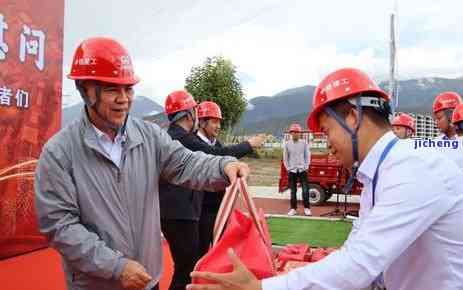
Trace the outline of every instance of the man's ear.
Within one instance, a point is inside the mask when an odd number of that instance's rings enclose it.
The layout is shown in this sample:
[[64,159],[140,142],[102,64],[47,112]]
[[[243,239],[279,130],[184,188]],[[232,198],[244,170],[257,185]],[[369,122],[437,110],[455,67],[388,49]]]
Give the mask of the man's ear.
[[345,119],[347,126],[353,130],[355,130],[357,123],[359,119],[359,113],[356,109],[352,108],[351,108],[348,114]]

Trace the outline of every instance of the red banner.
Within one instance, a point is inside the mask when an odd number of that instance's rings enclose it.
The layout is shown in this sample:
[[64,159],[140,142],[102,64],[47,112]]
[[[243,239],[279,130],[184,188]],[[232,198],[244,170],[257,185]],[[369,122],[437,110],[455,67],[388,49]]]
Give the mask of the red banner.
[[46,246],[46,239],[39,233],[35,216],[33,184],[35,166],[45,142],[60,129],[61,115],[62,70],[64,0],[0,0],[0,197],[0,259],[12,256]]

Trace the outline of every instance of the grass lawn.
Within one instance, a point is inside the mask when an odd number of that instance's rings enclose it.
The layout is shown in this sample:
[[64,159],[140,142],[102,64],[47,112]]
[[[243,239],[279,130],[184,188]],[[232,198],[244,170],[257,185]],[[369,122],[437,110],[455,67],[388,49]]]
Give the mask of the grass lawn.
[[287,218],[269,218],[267,219],[273,244],[282,245],[300,243],[307,243],[311,246],[320,247],[340,247],[347,238],[352,226],[351,222],[345,221],[311,220],[305,219]]

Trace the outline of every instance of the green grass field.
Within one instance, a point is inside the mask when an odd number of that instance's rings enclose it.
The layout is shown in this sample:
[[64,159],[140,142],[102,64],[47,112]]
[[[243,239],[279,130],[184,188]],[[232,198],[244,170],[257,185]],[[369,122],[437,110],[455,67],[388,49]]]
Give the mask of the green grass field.
[[267,218],[273,244],[282,245],[300,243],[307,243],[311,246],[320,247],[338,247],[342,245],[347,238],[352,226],[351,222],[345,221],[311,220],[305,219],[285,218]]

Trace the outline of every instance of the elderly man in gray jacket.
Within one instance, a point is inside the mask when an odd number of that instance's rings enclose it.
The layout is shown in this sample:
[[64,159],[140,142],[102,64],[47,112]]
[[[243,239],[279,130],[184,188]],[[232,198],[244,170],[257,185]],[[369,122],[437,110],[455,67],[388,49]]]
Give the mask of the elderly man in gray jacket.
[[139,80],[134,75],[130,58],[126,50],[117,42],[108,38],[92,38],[83,42],[76,50],[69,78],[75,80],[77,88],[85,101],[82,117],[60,131],[44,147],[37,169],[35,182],[37,215],[41,231],[47,235],[52,246],[61,253],[68,288],[73,290],[156,289],[162,270],[162,255],[158,191],[160,176],[172,183],[200,190],[221,191],[238,176],[246,176],[249,168],[232,157],[218,157],[188,150],[155,125],[133,118],[128,115],[133,96],[133,87]]

